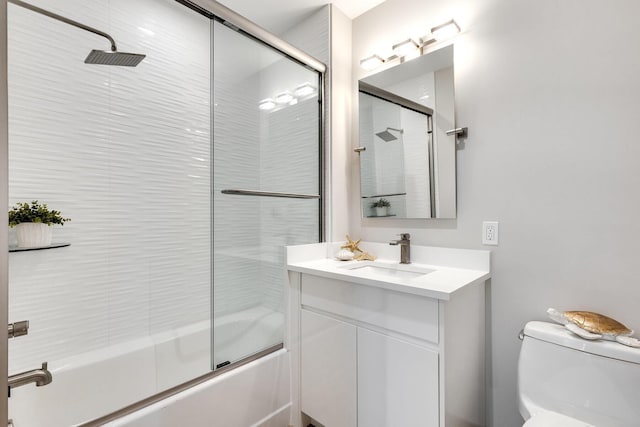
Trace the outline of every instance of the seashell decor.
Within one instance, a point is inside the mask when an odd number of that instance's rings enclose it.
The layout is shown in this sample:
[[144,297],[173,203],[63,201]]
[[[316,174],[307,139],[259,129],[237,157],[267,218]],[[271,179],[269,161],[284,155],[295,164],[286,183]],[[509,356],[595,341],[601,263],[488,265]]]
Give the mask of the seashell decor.
[[337,252],[336,257],[339,260],[346,261],[353,260],[354,258],[354,253],[346,249],[342,249]]

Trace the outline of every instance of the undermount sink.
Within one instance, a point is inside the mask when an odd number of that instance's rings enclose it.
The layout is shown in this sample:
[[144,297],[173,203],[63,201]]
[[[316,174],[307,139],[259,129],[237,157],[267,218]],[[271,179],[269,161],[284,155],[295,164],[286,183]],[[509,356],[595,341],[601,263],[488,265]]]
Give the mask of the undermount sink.
[[426,275],[435,271],[435,270],[409,264],[381,264],[368,262],[366,263],[359,263],[346,265],[340,268],[349,270],[353,273],[369,278],[409,280],[417,278]]

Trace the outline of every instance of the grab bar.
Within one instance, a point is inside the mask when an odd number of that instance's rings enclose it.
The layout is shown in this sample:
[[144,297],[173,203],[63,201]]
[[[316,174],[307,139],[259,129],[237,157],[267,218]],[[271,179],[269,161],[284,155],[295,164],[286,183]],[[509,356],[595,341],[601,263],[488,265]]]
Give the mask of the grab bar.
[[222,194],[235,195],[251,196],[270,197],[291,198],[304,199],[319,199],[320,195],[300,194],[289,193],[279,192],[272,192],[252,190],[232,189],[226,189],[221,191]]

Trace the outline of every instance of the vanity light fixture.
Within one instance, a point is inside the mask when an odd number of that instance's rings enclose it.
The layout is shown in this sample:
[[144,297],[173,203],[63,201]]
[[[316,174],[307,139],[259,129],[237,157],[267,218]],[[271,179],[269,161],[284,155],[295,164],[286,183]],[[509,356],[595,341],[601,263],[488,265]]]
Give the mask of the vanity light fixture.
[[385,62],[385,60],[379,56],[375,54],[371,56],[363,59],[360,62],[361,67],[366,70],[371,70],[377,67]]
[[318,92],[317,87],[308,81],[298,85],[292,90],[285,90],[276,94],[274,97],[266,98],[259,102],[259,109],[267,111],[274,110],[279,110],[286,107],[287,105],[292,106],[296,105],[301,100],[305,100]]
[[259,109],[262,110],[270,110],[274,108],[275,108],[276,104],[270,97],[259,102]]
[[403,57],[409,55],[417,50],[421,46],[417,42],[410,38],[391,47],[395,55],[399,57]]
[[307,82],[306,82],[302,84],[298,86],[297,86],[294,92],[296,96],[301,97],[302,97],[313,94],[314,93],[316,89],[311,83]]
[[453,36],[461,31],[460,27],[453,18],[444,23],[431,28],[431,34],[425,37],[419,38],[417,43],[413,37],[392,46],[394,54],[390,57],[385,59],[376,54],[370,56],[361,60],[360,63],[361,67],[366,70],[372,70],[386,62],[405,57],[419,51],[418,55],[424,54],[423,48],[431,44]]
[[431,34],[434,39],[439,41],[453,36],[461,31],[459,25],[452,19],[444,23],[434,27],[431,30]]
[[277,103],[282,104],[286,104],[290,102],[294,99],[292,94],[288,91],[284,91],[276,95],[275,100]]

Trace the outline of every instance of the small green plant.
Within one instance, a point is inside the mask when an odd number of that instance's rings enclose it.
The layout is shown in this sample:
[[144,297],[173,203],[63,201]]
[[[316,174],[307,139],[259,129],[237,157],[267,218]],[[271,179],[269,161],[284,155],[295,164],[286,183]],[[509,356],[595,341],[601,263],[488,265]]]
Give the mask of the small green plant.
[[374,202],[373,202],[371,206],[375,208],[380,207],[390,207],[391,205],[389,201],[383,198],[380,198],[380,199]]
[[49,225],[56,224],[64,225],[65,222],[70,221],[70,219],[61,216],[61,212],[54,210],[49,210],[46,204],[40,204],[36,199],[30,204],[26,202],[22,203],[18,202],[8,213],[9,226],[14,227],[21,223],[41,223]]

